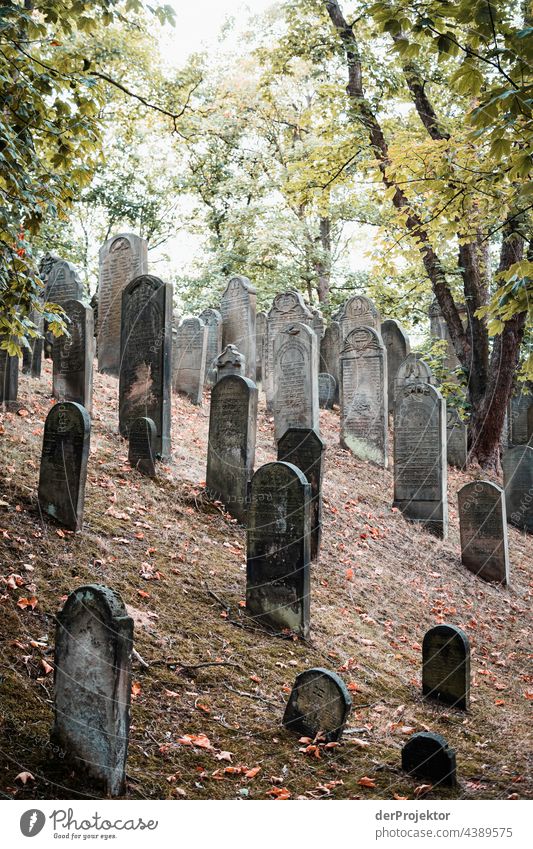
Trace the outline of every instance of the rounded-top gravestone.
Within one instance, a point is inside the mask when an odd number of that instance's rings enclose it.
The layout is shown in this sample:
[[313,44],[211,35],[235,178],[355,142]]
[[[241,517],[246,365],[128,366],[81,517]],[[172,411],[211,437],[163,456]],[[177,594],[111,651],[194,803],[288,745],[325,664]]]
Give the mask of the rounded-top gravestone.
[[427,631],[423,639],[422,652],[423,659],[422,690],[425,697],[432,698],[464,710],[468,709],[470,688],[470,645],[467,635],[460,629],[455,626],[446,624],[440,624]]
[[414,777],[428,779],[432,785],[456,786],[456,758],[455,751],[450,748],[446,740],[440,735],[428,732],[421,732],[413,735],[402,749],[402,769]]
[[336,674],[325,669],[317,667],[304,671],[297,676],[286,707],[283,719],[283,725],[290,730],[314,738],[319,735],[329,742],[340,740],[352,703],[351,697],[343,680]]

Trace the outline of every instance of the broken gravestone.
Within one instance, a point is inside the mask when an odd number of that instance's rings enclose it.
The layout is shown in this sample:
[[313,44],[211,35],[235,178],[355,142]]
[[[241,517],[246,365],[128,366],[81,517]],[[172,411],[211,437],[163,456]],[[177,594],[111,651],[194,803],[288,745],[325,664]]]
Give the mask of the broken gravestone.
[[456,758],[455,751],[451,749],[445,739],[437,734],[425,732],[413,734],[402,749],[402,769],[414,777],[429,780],[433,786],[456,786]]
[[156,452],[155,448],[157,432],[155,424],[152,419],[145,417],[140,417],[134,421],[130,427],[129,434],[129,448],[128,459],[131,466],[142,474],[152,478],[156,478]]
[[315,431],[310,428],[303,428],[291,427],[284,434],[278,442],[278,460],[291,463],[299,468],[307,479],[311,487],[311,560],[317,560],[319,551],[321,535],[322,496],[321,490],[323,471],[323,458],[325,450],[325,444]]

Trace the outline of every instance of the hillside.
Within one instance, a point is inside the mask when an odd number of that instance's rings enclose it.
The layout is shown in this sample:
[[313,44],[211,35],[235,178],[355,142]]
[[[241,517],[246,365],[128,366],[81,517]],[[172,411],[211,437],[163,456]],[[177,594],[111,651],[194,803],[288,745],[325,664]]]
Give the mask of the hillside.
[[[98,581],[119,590],[135,621],[134,692],[128,768],[129,798],[412,798],[423,791],[399,770],[401,746],[415,730],[440,732],[457,751],[459,788],[427,791],[432,798],[524,798],[532,796],[533,778],[528,769],[527,739],[531,726],[531,650],[532,540],[510,528],[511,586],[505,590],[482,582],[461,567],[455,492],[470,476],[449,470],[450,536],[444,543],[409,524],[392,507],[392,474],[356,459],[338,445],[338,412],[321,411],[321,433],[327,444],[321,557],[312,568],[311,641],[273,637],[248,622],[245,607],[245,530],[203,495],[210,399],[197,409],[182,398],[173,398],[173,457],[153,482],[128,467],[126,443],[117,435],[117,381],[95,374],[95,402],[83,533],[72,535],[39,518],[36,496],[43,423],[50,406],[51,364],[46,362],[40,382],[20,376],[20,411],[2,414],[0,470],[0,637],[2,664],[0,683],[0,795],[19,798],[93,797],[99,793],[52,754],[47,740],[52,721],[54,616],[68,594],[81,584]],[[297,672],[318,664],[341,672],[355,703],[341,744],[335,748],[309,747],[280,726],[284,705]],[[472,707],[467,713],[426,703],[420,697],[421,645],[425,630],[443,620],[465,629],[472,643]],[[272,421],[261,402],[255,467],[275,458]],[[18,599],[37,597],[34,609],[17,605]],[[192,745],[177,740],[184,735],[204,735]],[[24,785],[15,777],[23,770],[33,775]]]

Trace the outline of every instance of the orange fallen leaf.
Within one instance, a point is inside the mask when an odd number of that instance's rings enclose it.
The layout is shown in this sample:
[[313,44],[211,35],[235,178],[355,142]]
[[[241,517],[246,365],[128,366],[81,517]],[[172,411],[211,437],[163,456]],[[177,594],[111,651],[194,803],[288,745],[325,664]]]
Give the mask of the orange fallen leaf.
[[138,595],[142,598],[150,598],[150,594],[148,592],[138,589],[137,591]]
[[53,672],[53,667],[49,664],[43,659],[41,659],[41,666],[42,666],[45,673],[45,675],[47,675],[52,672]]
[[38,599],[36,597],[26,598],[25,597],[18,600],[17,606],[22,609],[29,607],[33,610],[38,603]]
[[245,777],[249,779],[253,778],[260,772],[261,768],[260,766],[257,766],[245,772]]
[[376,787],[376,783],[374,779],[364,776],[358,780],[358,785],[372,789]]
[[228,751],[221,751],[221,752],[215,755],[216,759],[220,761],[226,761],[231,762],[232,760],[232,753]]
[[22,408],[18,410],[18,415],[21,417],[27,417],[29,414],[28,410]]
[[351,581],[353,577],[354,573],[352,568],[348,568],[345,573],[346,580],[347,580]]
[[168,697],[175,698],[179,698],[180,694],[174,691],[165,689],[164,691],[164,695]]
[[291,793],[287,788],[283,787],[272,787],[267,793],[267,795],[272,797],[278,800],[286,800],[291,798]]
[[137,697],[141,692],[141,686],[140,682],[136,681],[132,683],[131,690],[131,694],[133,698]]
[[66,535],[63,530],[59,529],[56,529],[56,535],[60,537],[61,538],[65,538]]
[[347,689],[352,692],[360,692],[360,688],[359,687],[356,683],[352,682],[351,682],[347,684]]
[[25,785],[28,781],[35,781],[35,777],[29,772],[28,771],[24,771],[20,773],[15,777],[15,781],[19,781],[23,784]]
[[251,675],[250,678],[250,680],[256,683],[260,683],[261,682],[261,678],[259,676],[255,675]]
[[209,707],[205,704],[201,703],[197,703],[196,706],[199,710],[206,714],[210,714],[211,712]]
[[414,791],[414,794],[416,798],[427,795],[434,787],[430,784],[423,784],[416,787]]
[[184,735],[176,740],[179,744],[188,746],[201,748],[211,750],[214,748],[209,740],[206,735],[202,734],[198,735]]
[[501,706],[505,705],[505,700],[501,699],[496,699],[493,703],[497,706]]

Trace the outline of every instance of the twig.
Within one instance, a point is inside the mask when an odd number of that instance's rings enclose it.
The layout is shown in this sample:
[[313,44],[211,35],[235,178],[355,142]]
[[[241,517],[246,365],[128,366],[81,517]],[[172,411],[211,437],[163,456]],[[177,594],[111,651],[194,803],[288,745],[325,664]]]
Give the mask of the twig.
[[137,650],[133,648],[132,653],[133,658],[137,660],[143,668],[150,668],[150,664],[144,660]]
[[240,664],[232,662],[225,661],[213,662],[204,662],[197,664],[192,665],[186,664],[176,664],[182,669],[193,670],[202,668],[211,667],[223,666],[228,667],[233,667],[238,668],[242,670],[243,668]]
[[204,586],[205,586],[208,594],[219,604],[227,611],[231,609],[229,604],[220,598],[215,592],[211,590],[206,582],[204,582]]
[[272,706],[279,708],[279,704],[278,703],[261,696],[244,691],[238,690],[224,683],[224,687],[229,691],[242,697],[260,701]]

